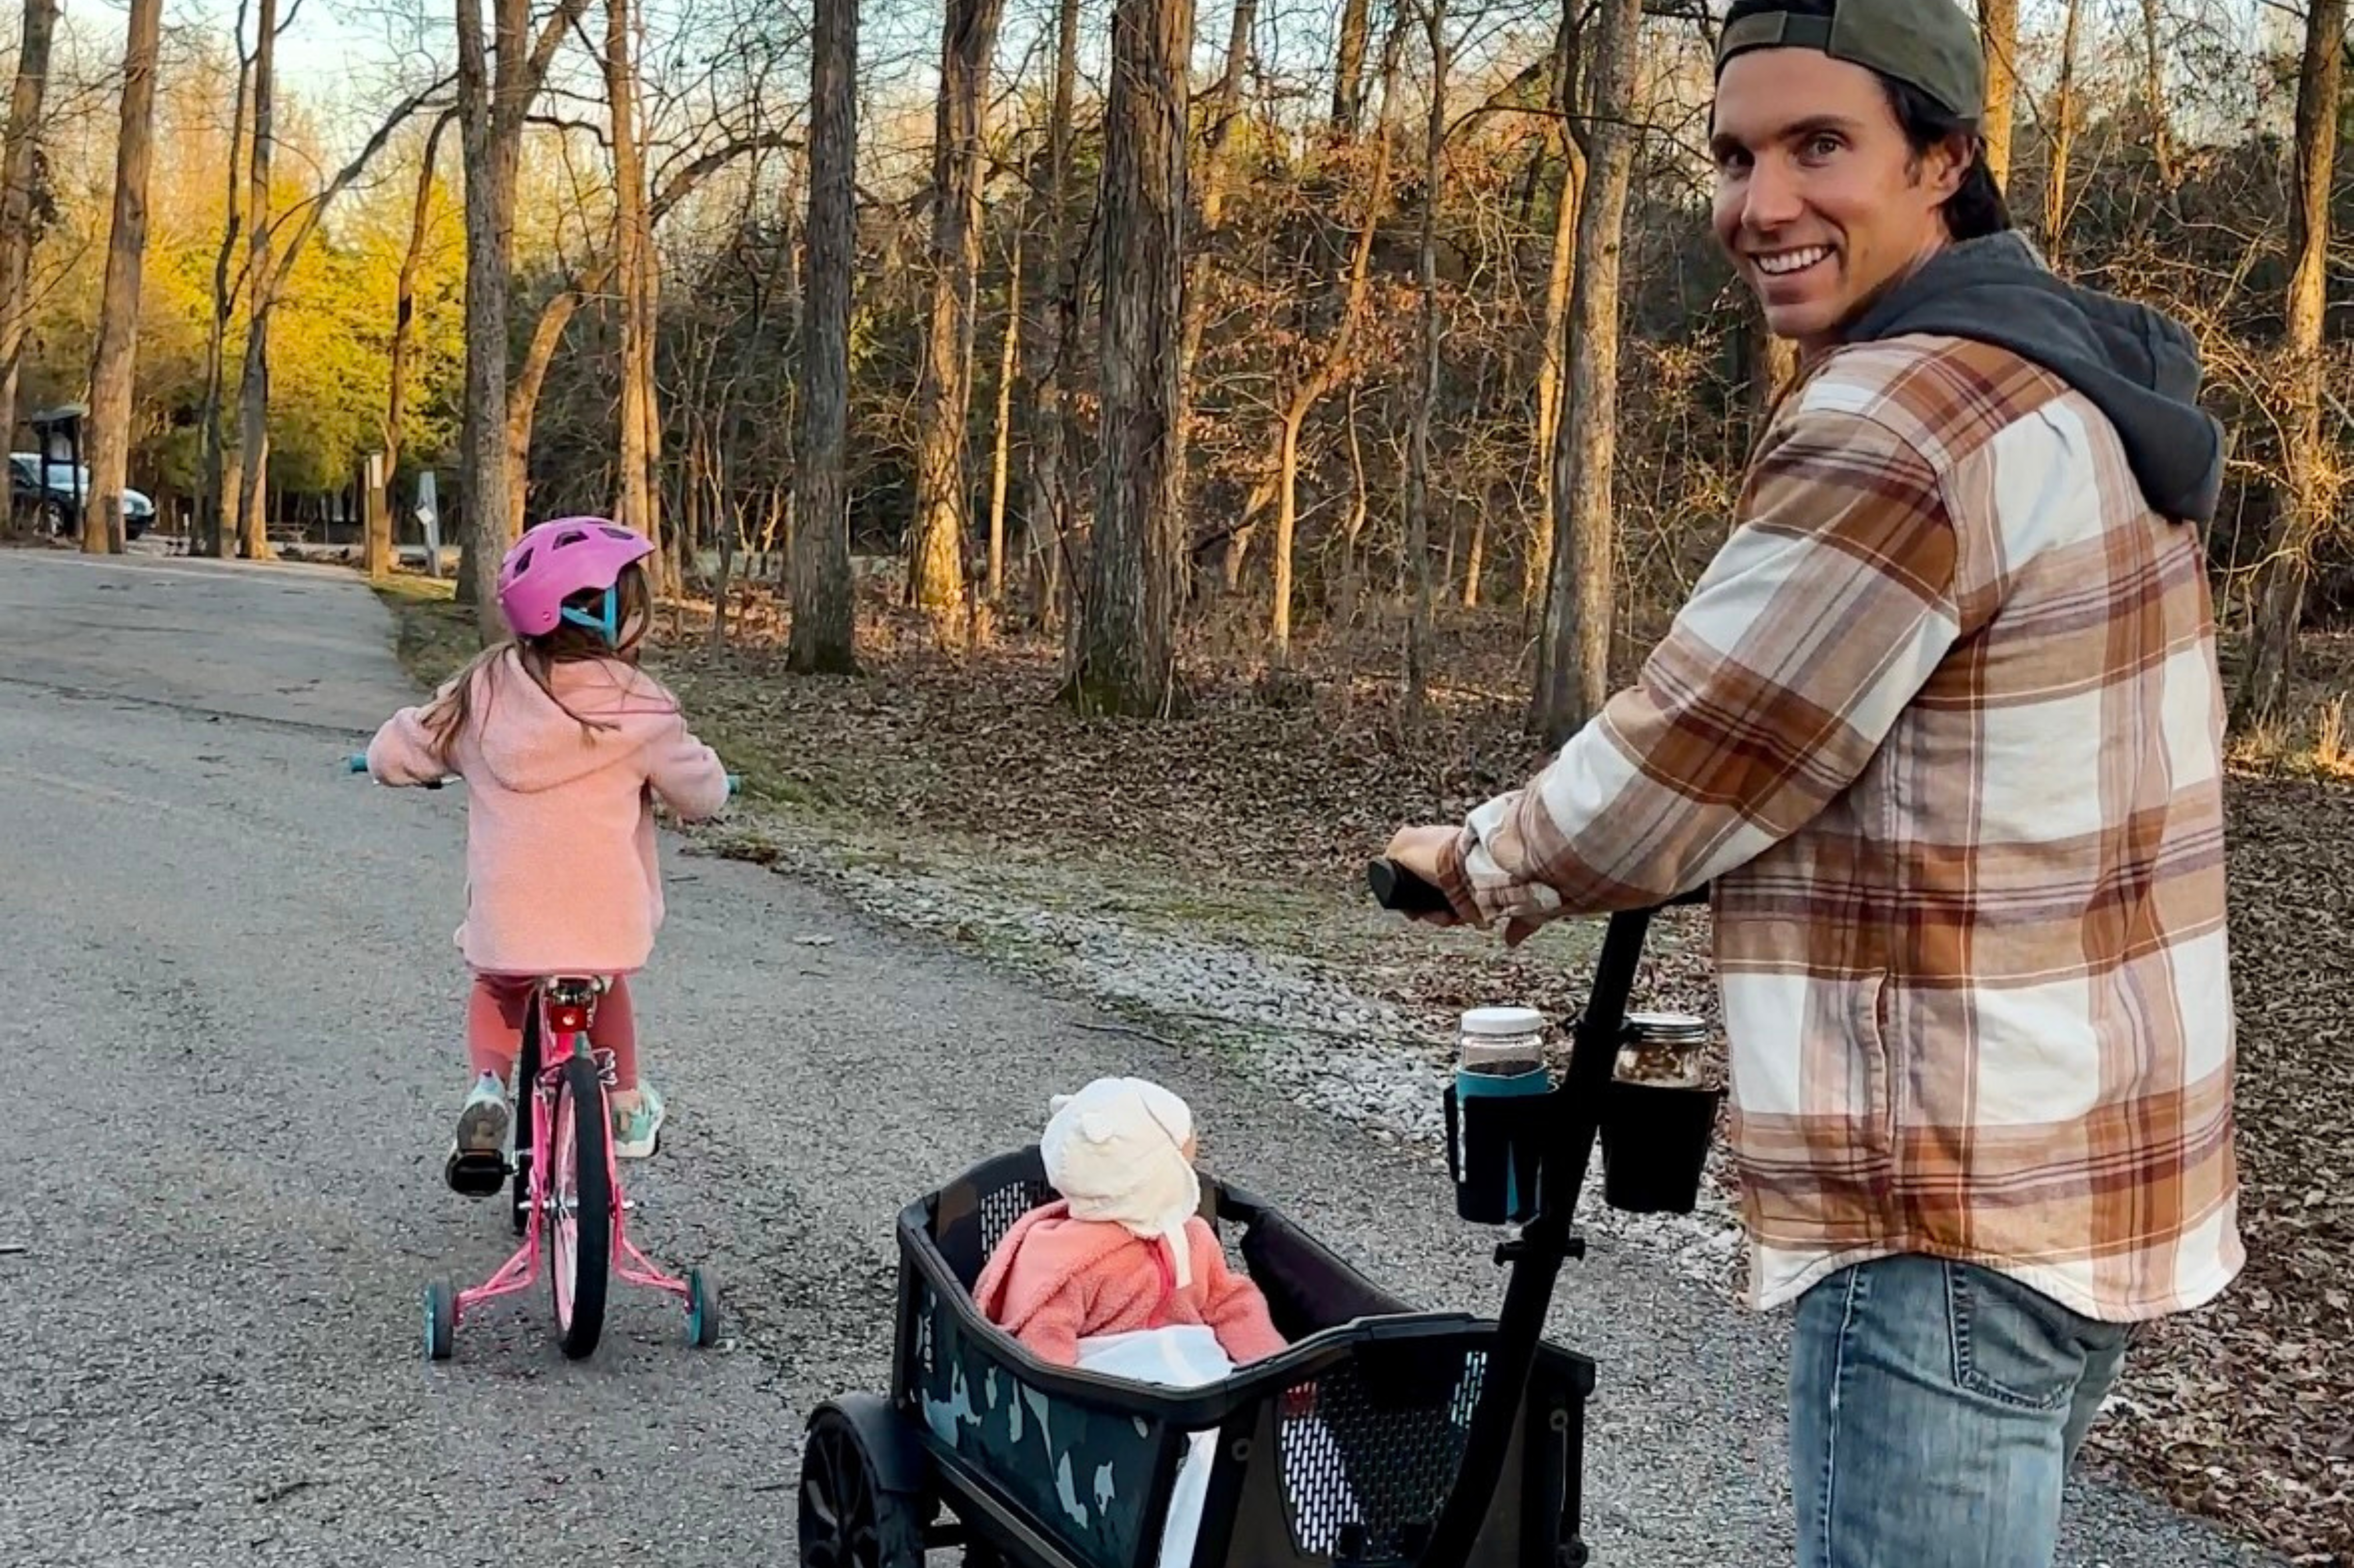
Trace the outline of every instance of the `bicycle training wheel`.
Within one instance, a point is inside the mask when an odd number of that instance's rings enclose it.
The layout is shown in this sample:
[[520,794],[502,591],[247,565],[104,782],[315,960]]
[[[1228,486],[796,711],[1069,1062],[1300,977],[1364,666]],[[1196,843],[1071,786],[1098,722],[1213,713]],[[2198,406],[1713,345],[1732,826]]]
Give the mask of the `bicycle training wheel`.
[[546,1176],[551,1206],[548,1221],[551,1284],[562,1350],[571,1359],[584,1358],[595,1349],[602,1329],[613,1233],[608,1118],[599,1074],[593,1059],[577,1054],[565,1061],[556,1099]]

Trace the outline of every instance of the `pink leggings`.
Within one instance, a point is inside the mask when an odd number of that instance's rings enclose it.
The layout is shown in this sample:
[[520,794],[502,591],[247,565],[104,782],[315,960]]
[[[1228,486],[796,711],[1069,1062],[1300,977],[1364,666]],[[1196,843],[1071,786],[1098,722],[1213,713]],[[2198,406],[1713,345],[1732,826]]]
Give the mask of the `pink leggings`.
[[[466,1011],[469,1058],[473,1070],[508,1079],[519,1054],[526,1009],[531,1005],[533,978],[476,973]],[[634,1089],[637,1085],[636,1042],[632,1004],[624,977],[616,976],[599,1001],[589,1034],[592,1046],[612,1052],[616,1090]]]

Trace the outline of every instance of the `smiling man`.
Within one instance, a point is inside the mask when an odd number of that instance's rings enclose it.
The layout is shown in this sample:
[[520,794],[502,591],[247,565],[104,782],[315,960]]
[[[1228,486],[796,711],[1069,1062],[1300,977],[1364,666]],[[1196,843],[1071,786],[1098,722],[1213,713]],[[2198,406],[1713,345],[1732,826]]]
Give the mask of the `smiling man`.
[[1790,1442],[1801,1568],[2044,1568],[2053,1554],[2064,1476],[2121,1363],[2132,1325],[2211,1301],[2241,1267],[2232,1090],[2234,1046],[2224,902],[2221,692],[2200,545],[2221,486],[2221,427],[2199,408],[2196,345],[2176,321],[2059,280],[2013,231],[1976,132],[1986,78],[1975,25],[1951,0],[1735,0],[1722,31],[1712,127],[1717,238],[1801,360],[1753,457],[1731,535],[1639,674],[1532,779],[1450,824],[1404,829],[1388,853],[1447,891],[1453,921],[1503,925],[1510,943],[1548,920],[1645,905],[1709,883],[1732,1077],[1728,1129],[1751,1245],[1749,1302],[1794,1308]]

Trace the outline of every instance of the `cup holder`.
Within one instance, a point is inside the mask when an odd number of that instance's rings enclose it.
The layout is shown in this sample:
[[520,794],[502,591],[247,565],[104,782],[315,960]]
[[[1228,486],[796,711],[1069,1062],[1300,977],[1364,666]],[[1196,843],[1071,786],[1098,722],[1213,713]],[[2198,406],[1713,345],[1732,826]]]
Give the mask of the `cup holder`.
[[1469,1223],[1495,1225],[1526,1223],[1536,1212],[1546,1117],[1557,1113],[1549,1073],[1541,1067],[1508,1075],[1462,1072],[1444,1093],[1449,1171],[1455,1185],[1457,1213]]
[[1617,1079],[1612,1080],[1599,1127],[1604,1160],[1604,1199],[1611,1207],[1631,1213],[1690,1213],[1695,1209],[1723,1089]]

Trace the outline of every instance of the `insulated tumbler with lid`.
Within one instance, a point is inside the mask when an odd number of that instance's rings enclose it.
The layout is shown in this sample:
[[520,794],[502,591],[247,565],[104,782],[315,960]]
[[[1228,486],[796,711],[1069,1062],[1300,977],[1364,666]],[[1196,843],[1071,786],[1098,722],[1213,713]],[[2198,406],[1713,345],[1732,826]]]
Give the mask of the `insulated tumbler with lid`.
[[1523,1223],[1534,1213],[1541,1140],[1533,1114],[1552,1085],[1543,1054],[1544,1020],[1534,1008],[1493,1006],[1469,1010],[1460,1015],[1454,1087],[1449,1098],[1450,1139],[1459,1216],[1481,1224]]

